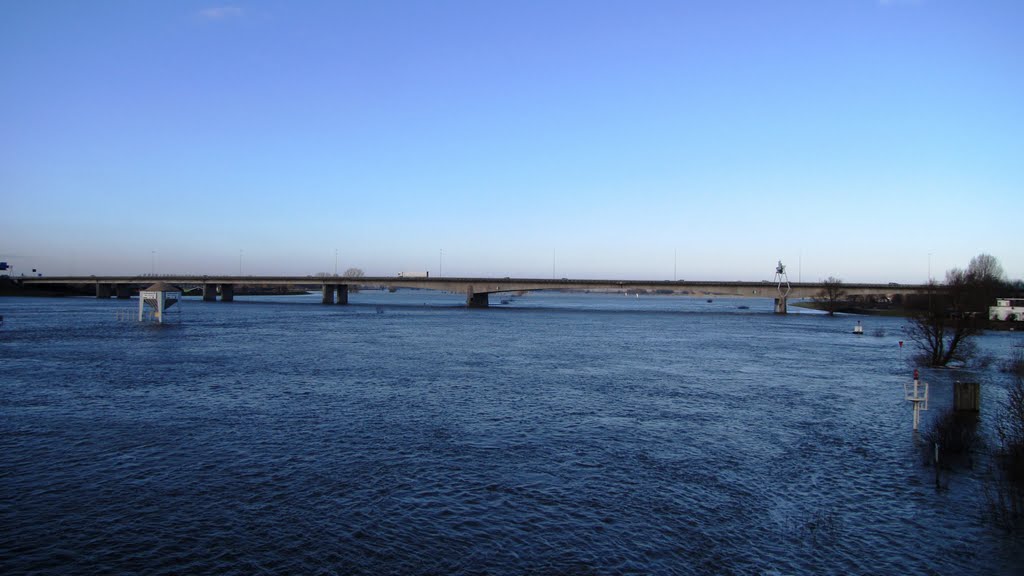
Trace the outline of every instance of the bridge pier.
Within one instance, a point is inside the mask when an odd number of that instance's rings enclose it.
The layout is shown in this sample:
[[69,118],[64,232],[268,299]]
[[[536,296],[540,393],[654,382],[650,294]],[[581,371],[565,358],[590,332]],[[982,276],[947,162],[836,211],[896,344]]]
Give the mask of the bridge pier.
[[340,305],[348,305],[348,300],[349,286],[346,284],[341,284],[336,286],[336,295],[337,293],[336,303]]
[[111,297],[111,284],[97,283],[96,286],[96,299],[106,299]]
[[217,293],[217,285],[213,284],[203,283],[202,289],[203,301],[216,301]]
[[780,297],[775,299],[774,312],[777,314],[787,314],[787,297]]
[[488,293],[484,292],[480,293],[473,293],[471,287],[467,292],[467,298],[466,303],[469,308],[487,308],[489,305]]
[[116,291],[116,297],[119,299],[131,299],[131,285],[122,283],[115,285]]
[[221,302],[232,302],[234,298],[234,284],[220,284]]
[[324,284],[322,287],[322,304],[333,304],[336,285]]

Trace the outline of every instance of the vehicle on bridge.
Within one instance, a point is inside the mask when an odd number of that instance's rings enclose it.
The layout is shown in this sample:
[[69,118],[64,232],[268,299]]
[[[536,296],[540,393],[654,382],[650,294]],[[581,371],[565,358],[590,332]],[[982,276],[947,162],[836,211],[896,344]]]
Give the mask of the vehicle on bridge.
[[398,275],[399,278],[429,278],[429,271],[420,272],[415,271],[413,272],[399,272]]

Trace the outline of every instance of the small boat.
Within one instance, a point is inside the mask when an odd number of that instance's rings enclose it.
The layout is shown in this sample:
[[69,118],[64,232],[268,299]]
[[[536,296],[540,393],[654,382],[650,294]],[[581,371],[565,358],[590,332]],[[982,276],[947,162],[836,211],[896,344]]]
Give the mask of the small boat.
[[707,303],[712,303],[713,301],[713,299],[707,299]]
[[853,334],[863,335],[863,326],[862,326],[860,321],[858,321],[856,326],[853,329]]
[[748,310],[749,308],[749,306],[745,305],[742,305],[738,306],[738,309],[743,310]]

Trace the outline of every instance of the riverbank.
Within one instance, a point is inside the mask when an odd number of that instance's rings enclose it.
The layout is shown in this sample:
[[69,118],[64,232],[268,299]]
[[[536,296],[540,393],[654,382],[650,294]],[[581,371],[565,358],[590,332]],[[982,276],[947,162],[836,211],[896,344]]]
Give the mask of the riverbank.
[[60,287],[53,286],[33,285],[25,286],[15,281],[9,277],[0,277],[0,296],[24,296],[47,297],[61,297],[69,294]]
[[[0,296],[54,297],[75,296],[95,296],[95,286],[88,284],[60,284],[44,285],[34,284],[24,285],[9,277],[1,277],[0,282]],[[242,285],[235,288],[235,295],[255,296],[280,295],[302,295],[309,294],[309,290],[297,288],[293,286],[265,285]],[[186,295],[196,295],[201,294],[201,289],[195,288],[186,292]],[[131,289],[131,296],[138,296],[138,289]]]
[[[879,307],[871,308],[852,306],[841,306],[835,309],[835,313],[870,316],[903,317],[910,317],[914,314],[914,310],[902,307],[892,306],[883,308]],[[1024,330],[1024,323],[1018,322],[997,321],[989,320],[983,324],[984,330],[1001,331],[1015,331]],[[790,302],[789,305],[808,309],[812,309],[827,312],[828,308],[827,303],[812,301],[800,301],[798,302]]]

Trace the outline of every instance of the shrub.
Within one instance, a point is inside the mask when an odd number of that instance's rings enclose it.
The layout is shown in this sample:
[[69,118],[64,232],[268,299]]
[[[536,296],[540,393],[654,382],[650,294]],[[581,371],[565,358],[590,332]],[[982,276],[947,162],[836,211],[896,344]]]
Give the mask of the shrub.
[[1009,530],[1016,528],[1024,517],[1024,379],[1018,377],[1008,390],[1007,397],[997,418],[996,427],[1000,442],[997,458],[999,469],[994,475],[994,486],[986,488],[992,518],[997,524]]
[[959,412],[949,409],[934,420],[921,437],[927,442],[926,447],[930,454],[934,444],[939,444],[940,464],[945,468],[951,468],[955,464],[966,464],[970,467],[973,462],[971,455],[978,445],[977,426],[978,420],[976,414]]
[[1016,349],[1010,358],[1004,362],[1000,367],[1001,371],[1015,374],[1019,376],[1024,376],[1024,350]]

